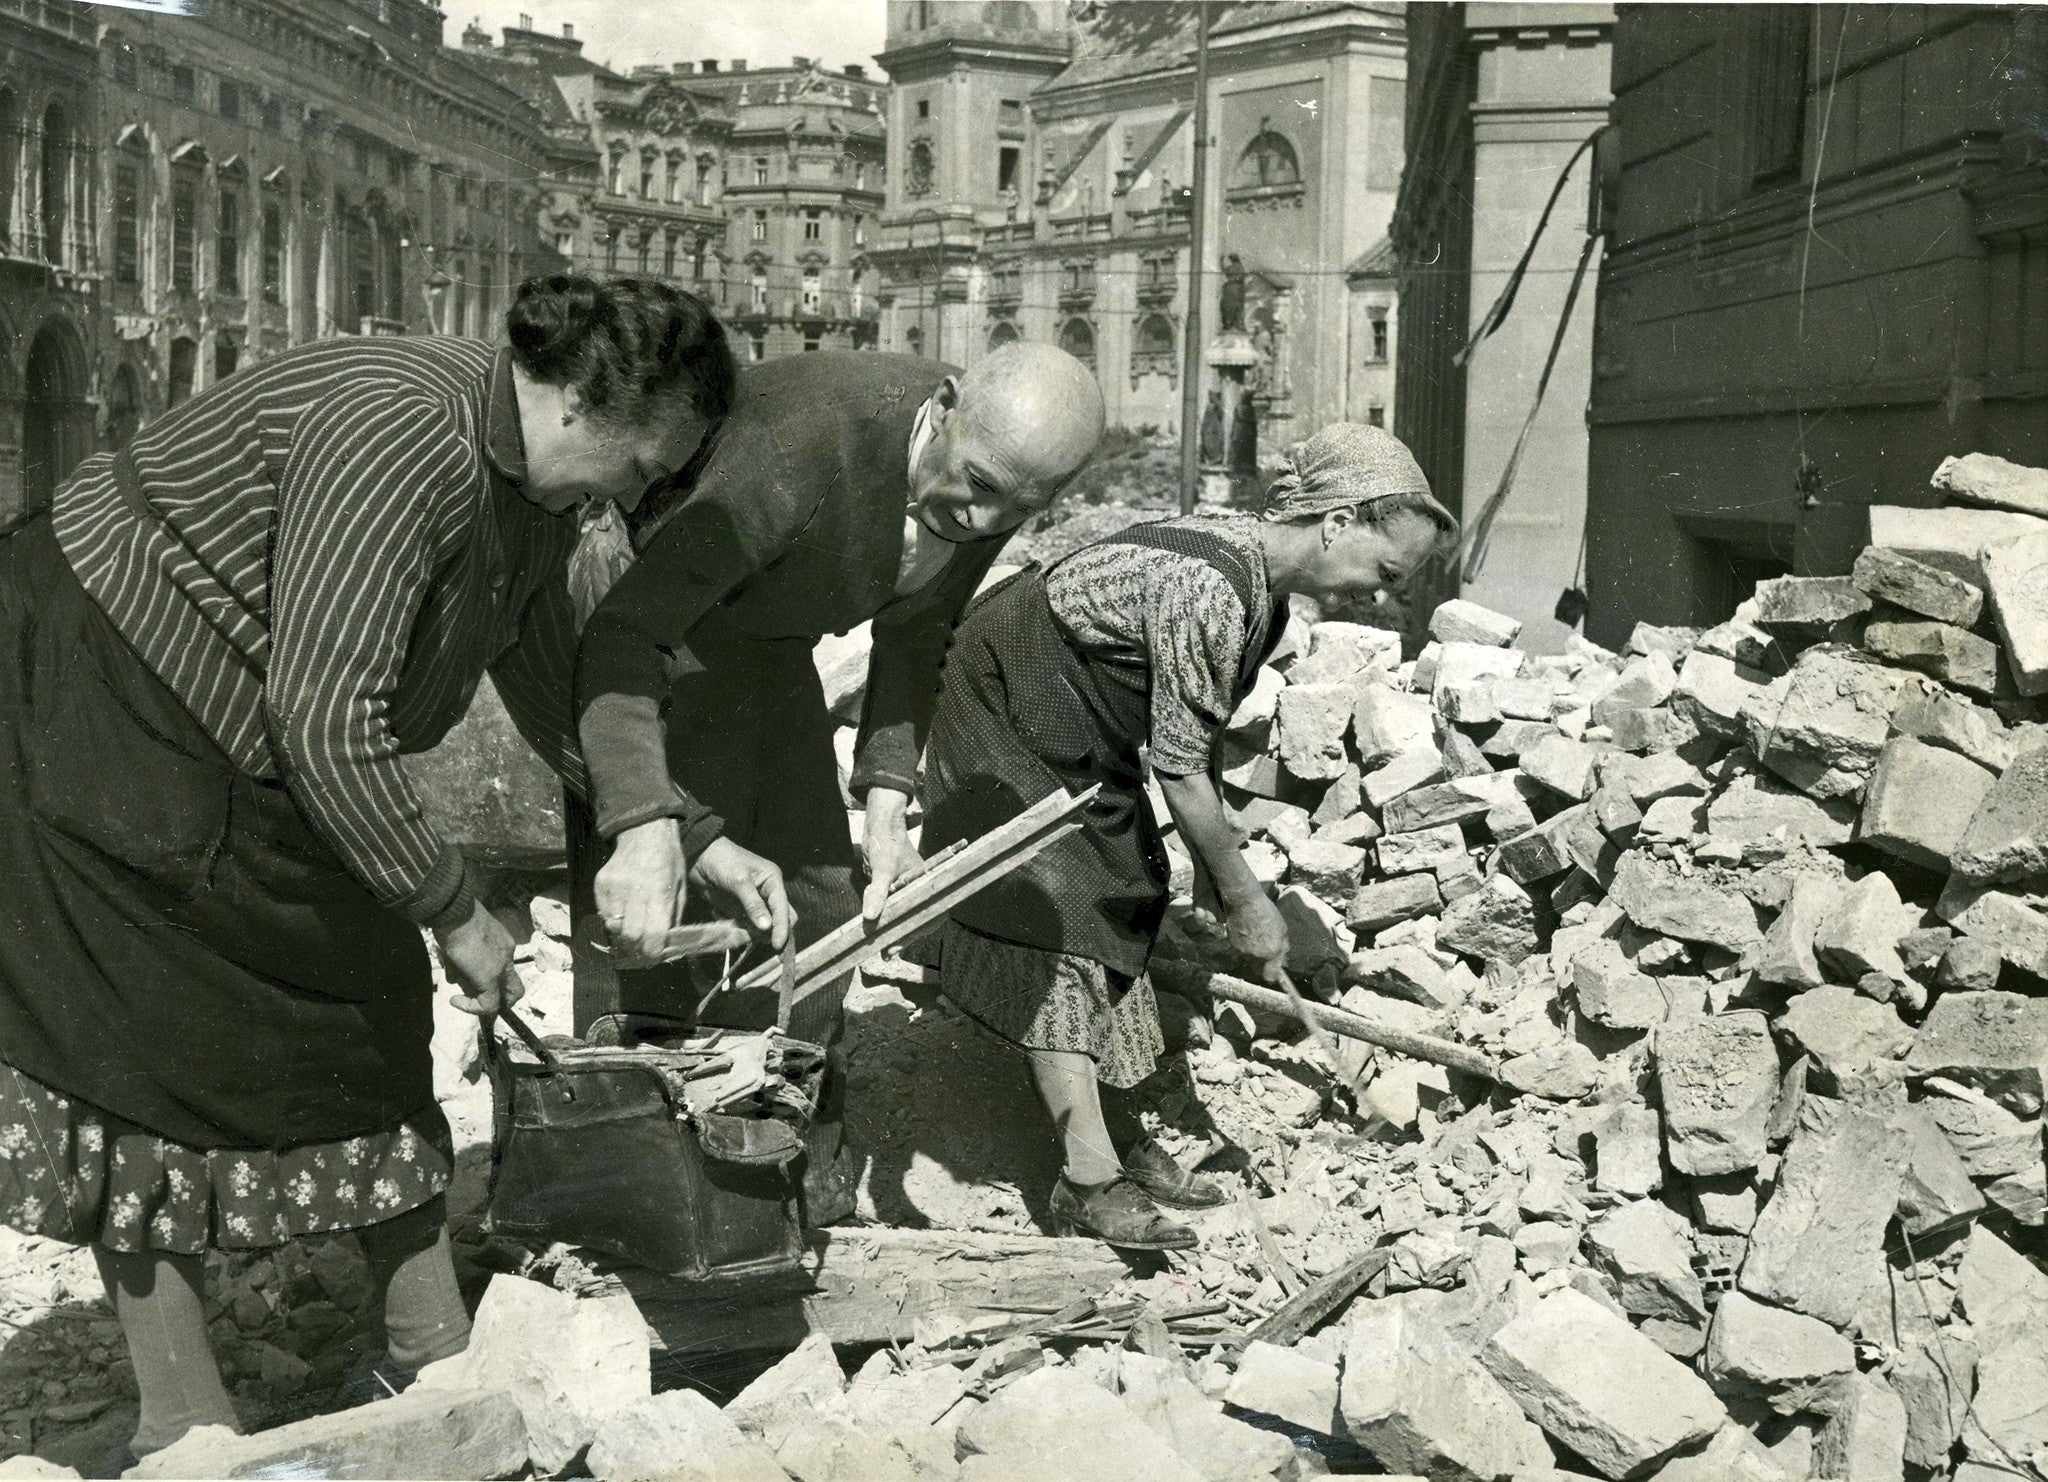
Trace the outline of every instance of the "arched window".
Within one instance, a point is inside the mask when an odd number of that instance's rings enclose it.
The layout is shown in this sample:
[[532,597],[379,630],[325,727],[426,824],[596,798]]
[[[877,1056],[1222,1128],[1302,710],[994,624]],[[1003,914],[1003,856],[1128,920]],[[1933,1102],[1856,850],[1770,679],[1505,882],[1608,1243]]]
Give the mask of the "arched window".
[[768,306],[768,276],[764,267],[756,266],[750,276],[750,306],[756,313],[766,313]]
[[198,343],[190,338],[178,338],[170,344],[167,405],[176,406],[189,399],[192,392],[198,353]]
[[805,311],[812,313],[820,311],[822,299],[820,270],[814,266],[804,268],[801,283],[802,306]]
[[683,203],[684,177],[684,157],[678,152],[670,152],[666,158],[666,178],[665,201],[674,204]]
[[851,269],[850,288],[849,317],[857,319],[861,317],[864,311],[866,286],[864,265],[857,264]]
[[1131,375],[1134,380],[1143,375],[1157,375],[1172,378],[1175,372],[1175,337],[1172,322],[1163,314],[1154,313],[1137,320],[1132,348]]
[[653,200],[657,198],[655,192],[655,183],[657,152],[651,148],[644,148],[640,156],[639,197],[644,200]]
[[1267,188],[1300,184],[1301,177],[1296,150],[1286,138],[1269,128],[1263,128],[1245,147],[1239,159],[1231,183],[1232,190]]
[[912,143],[909,149],[906,182],[907,193],[914,198],[932,194],[934,166],[932,149],[928,141],[919,140]]
[[146,137],[138,126],[124,130],[115,157],[113,177],[114,201],[113,277],[117,284],[138,285],[142,282],[147,214],[145,203],[150,162]]
[[712,157],[704,156],[697,160],[696,203],[699,207],[708,207],[712,204],[713,194],[713,179],[716,168],[716,162]]
[[609,148],[608,187],[609,193],[615,196],[623,196],[625,192],[624,162],[626,157],[626,148],[623,142],[616,142]]
[[992,328],[988,337],[988,346],[990,350],[1018,341],[1021,337],[1015,325],[1007,321],[1000,321]]
[[1086,319],[1075,318],[1064,322],[1059,335],[1059,347],[1087,364],[1093,365],[1096,347],[1094,330]]

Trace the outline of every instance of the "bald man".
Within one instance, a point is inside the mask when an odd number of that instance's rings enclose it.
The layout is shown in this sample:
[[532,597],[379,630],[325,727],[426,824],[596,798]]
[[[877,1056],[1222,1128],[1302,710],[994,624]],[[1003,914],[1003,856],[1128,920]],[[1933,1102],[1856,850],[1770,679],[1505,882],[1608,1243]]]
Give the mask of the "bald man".
[[[583,636],[576,698],[597,836],[612,846],[587,895],[615,948],[648,957],[680,916],[742,916],[779,938],[793,910],[798,945],[817,939],[864,907],[874,915],[892,884],[921,866],[904,824],[951,629],[1012,531],[1047,505],[1095,448],[1104,426],[1102,394],[1087,367],[1053,347],[1016,342],[964,372],[925,358],[863,352],[802,354],[747,367],[732,414],[672,488],[647,502],[638,558],[594,612]],[[874,641],[850,788],[865,807],[864,846],[857,851],[844,825],[830,719],[810,653],[817,639],[872,620]],[[852,1170],[839,1155],[835,1064],[804,1179],[814,1225],[850,1212]],[[628,1009],[682,1015],[696,1002],[685,970],[660,968],[622,973],[617,1001]],[[838,1041],[843,984],[800,1005],[792,1033],[832,1047]],[[774,1003],[713,1000],[706,1021],[750,1028],[770,1020]],[[721,838],[721,869],[697,872],[699,899],[688,900],[691,864]]]

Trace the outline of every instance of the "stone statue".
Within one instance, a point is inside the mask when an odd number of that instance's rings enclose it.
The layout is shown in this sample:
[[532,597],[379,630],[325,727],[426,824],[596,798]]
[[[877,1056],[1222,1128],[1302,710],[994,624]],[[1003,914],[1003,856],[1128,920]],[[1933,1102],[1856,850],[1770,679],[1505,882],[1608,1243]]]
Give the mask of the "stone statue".
[[1199,431],[1198,456],[1201,464],[1207,466],[1222,466],[1225,450],[1223,393],[1221,387],[1212,386],[1209,391],[1205,409],[1201,419]]
[[1246,273],[1238,254],[1232,253],[1225,258],[1219,308],[1221,329],[1243,331],[1245,327]]
[[1227,467],[1231,473],[1241,475],[1255,472],[1257,465],[1257,416],[1251,386],[1241,384],[1235,388],[1235,404],[1230,421]]

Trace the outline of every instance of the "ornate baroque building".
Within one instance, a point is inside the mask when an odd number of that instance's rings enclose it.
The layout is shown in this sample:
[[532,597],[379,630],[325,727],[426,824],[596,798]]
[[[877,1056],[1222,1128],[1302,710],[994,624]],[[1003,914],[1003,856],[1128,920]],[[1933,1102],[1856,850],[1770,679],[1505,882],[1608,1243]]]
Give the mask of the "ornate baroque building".
[[[889,194],[876,259],[882,271],[882,345],[965,363],[1016,336],[1056,342],[1094,365],[1116,424],[1178,430],[1190,240],[1196,6],[1185,4],[889,1],[885,66],[892,79]],[[1344,416],[1385,420],[1391,413],[1395,292],[1384,238],[1401,170],[1405,50],[1400,6],[1287,2],[1218,5],[1210,47],[1211,152],[1202,281],[1208,334],[1201,367],[1218,443],[1246,399],[1269,449]]]
[[803,56],[785,68],[751,70],[746,60],[681,62],[618,73],[587,59],[567,26],[559,37],[525,25],[505,30],[497,46],[477,27],[464,31],[463,48],[529,99],[562,149],[550,177],[544,227],[559,254],[583,272],[663,276],[702,293],[721,308],[750,358],[873,343],[877,316],[874,271],[867,258],[870,233],[883,205],[885,162],[883,103],[888,90],[856,65],[834,72]]
[[45,0],[0,0],[0,43],[9,49],[0,87],[0,198],[7,210],[4,314],[10,362],[0,389],[0,517],[45,501],[62,473],[93,449],[121,444],[144,421],[252,361],[294,344],[335,334],[452,332],[492,337],[512,286],[546,262],[537,230],[549,142],[531,107],[470,60],[440,47],[440,12],[418,0],[209,0],[190,17]]

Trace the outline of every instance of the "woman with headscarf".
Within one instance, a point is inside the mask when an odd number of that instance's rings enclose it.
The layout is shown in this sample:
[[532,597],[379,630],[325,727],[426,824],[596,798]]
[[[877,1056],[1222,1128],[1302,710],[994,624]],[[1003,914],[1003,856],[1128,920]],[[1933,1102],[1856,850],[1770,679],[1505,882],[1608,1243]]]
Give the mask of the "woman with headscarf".
[[237,1423],[208,1346],[202,1264],[207,1247],[258,1249],[312,1233],[358,1230],[383,1294],[389,1374],[398,1379],[468,1343],[445,1227],[453,1139],[431,1086],[432,976],[421,929],[432,932],[463,1009],[482,1015],[519,998],[512,936],[484,906],[460,850],[436,836],[408,780],[402,755],[430,749],[463,716],[487,668],[525,737],[572,781],[578,776],[571,711],[574,624],[568,578],[581,509],[603,499],[633,504],[649,484],[682,468],[732,403],[736,372],[722,329],[701,302],[663,284],[557,276],[523,284],[506,320],[510,349],[441,336],[331,339],[273,355],[160,418],[117,452],[88,458],[45,510],[0,531],[0,1094],[0,1220],[26,1233],[91,1245],[129,1349],[141,1402],[133,1452],[158,1450],[195,1425]]
[[1050,1198],[1056,1228],[1140,1250],[1187,1248],[1196,1236],[1158,1206],[1205,1207],[1227,1198],[1214,1183],[1179,1167],[1113,1095],[1150,1075],[1163,1044],[1146,965],[1168,901],[1166,855],[1144,794],[1145,751],[1188,849],[1213,884],[1232,946],[1272,976],[1288,947],[1283,920],[1241,857],[1213,775],[1215,740],[1284,628],[1286,597],[1301,593],[1325,603],[1351,603],[1403,582],[1456,532],[1405,445],[1382,428],[1337,423],[1292,449],[1260,519],[1194,515],[1131,528],[1042,570],[1033,566],[991,589],[968,610],[948,657],[925,765],[926,850],[986,834],[1053,792],[1101,787],[1078,831],[952,912],[939,938],[941,988],[955,1005],[1028,1056],[1034,1083],[1062,1143],[1064,1171]]

